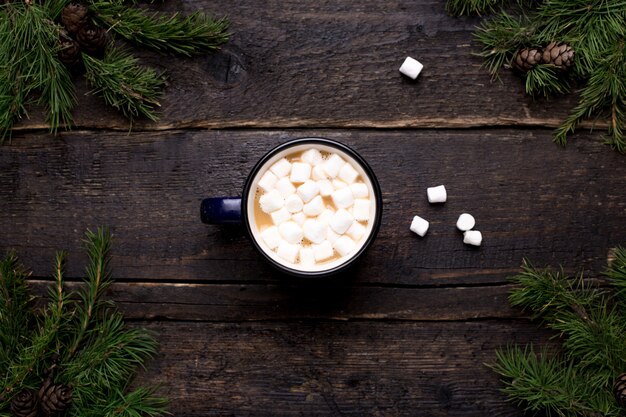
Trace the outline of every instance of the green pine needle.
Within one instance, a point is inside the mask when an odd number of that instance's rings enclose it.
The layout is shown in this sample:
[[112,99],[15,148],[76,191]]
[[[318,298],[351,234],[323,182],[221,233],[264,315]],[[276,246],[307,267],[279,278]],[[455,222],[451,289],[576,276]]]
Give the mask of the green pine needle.
[[570,83],[567,77],[561,77],[558,70],[554,68],[554,66],[546,64],[540,64],[529,70],[525,75],[525,87],[526,93],[532,96],[538,96],[549,97],[558,94],[562,94],[566,92],[570,89]]
[[113,47],[109,47],[102,60],[83,54],[86,71],[85,75],[89,83],[94,89],[94,93],[101,95],[108,104],[121,111],[130,121],[139,116],[144,116],[154,121],[158,120],[155,107],[160,107],[159,98],[165,82],[164,77],[160,75],[153,69],[140,66],[137,59],[131,55]]
[[622,298],[622,302],[626,303],[626,246],[618,246],[613,252],[614,257],[609,264],[605,274],[610,280],[612,284],[618,289],[618,295]]
[[497,4],[503,2],[500,0],[448,0],[446,4],[446,9],[449,14],[457,16],[468,15],[479,15],[492,12]]

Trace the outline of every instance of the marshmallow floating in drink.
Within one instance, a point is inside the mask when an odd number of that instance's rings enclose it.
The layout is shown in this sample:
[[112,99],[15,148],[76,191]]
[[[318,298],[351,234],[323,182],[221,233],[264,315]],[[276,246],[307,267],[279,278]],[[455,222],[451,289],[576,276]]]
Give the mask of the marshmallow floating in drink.
[[293,264],[298,268],[310,269],[323,268],[329,263],[353,256],[371,234],[372,227],[370,223],[375,217],[374,195],[369,179],[364,178],[363,170],[352,160],[336,153],[310,148],[284,157],[272,163],[257,182],[255,220],[261,240],[267,248],[283,261]]

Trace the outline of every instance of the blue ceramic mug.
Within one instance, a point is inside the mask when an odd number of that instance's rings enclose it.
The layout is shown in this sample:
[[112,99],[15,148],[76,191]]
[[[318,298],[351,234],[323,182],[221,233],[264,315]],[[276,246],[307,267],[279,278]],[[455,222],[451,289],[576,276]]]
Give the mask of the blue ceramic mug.
[[254,246],[273,266],[286,273],[301,277],[319,277],[331,275],[344,270],[351,266],[363,255],[374,240],[380,227],[382,214],[382,196],[379,184],[372,169],[360,155],[346,145],[324,138],[300,138],[283,143],[270,151],[257,162],[246,180],[241,197],[214,197],[204,199],[201,204],[201,220],[208,224],[244,224]]

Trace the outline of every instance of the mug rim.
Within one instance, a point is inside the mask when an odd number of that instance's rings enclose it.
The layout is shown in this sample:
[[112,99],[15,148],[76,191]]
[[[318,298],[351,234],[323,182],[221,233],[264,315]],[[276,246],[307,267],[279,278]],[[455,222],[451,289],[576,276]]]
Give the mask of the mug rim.
[[[379,231],[382,219],[382,193],[377,178],[369,164],[354,150],[345,144],[331,139],[320,137],[302,137],[287,141],[274,147],[258,160],[247,177],[242,194],[242,218],[249,236],[256,250],[277,269],[290,275],[303,278],[321,278],[336,274],[347,269],[358,260],[374,241]],[[304,144],[320,144],[338,149],[346,153],[358,163],[369,177],[373,189],[376,207],[374,222],[370,235],[356,253],[348,260],[330,269],[318,271],[303,271],[284,265],[272,258],[262,249],[253,232],[248,216],[247,206],[253,179],[266,162],[278,153],[295,146]]]

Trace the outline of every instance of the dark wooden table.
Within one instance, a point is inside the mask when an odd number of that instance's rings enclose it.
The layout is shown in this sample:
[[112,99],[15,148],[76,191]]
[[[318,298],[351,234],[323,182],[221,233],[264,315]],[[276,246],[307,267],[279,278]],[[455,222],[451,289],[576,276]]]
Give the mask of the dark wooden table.
[[[69,250],[68,276],[78,281],[86,258],[80,247],[86,229],[108,224],[115,236],[112,265],[117,282],[109,293],[134,325],[155,330],[162,349],[139,379],[162,384],[161,391],[171,397],[171,413],[182,416],[306,416],[321,415],[384,416],[510,416],[518,413],[499,392],[499,380],[484,364],[493,361],[496,348],[511,343],[541,342],[551,336],[507,304],[507,277],[517,272],[524,256],[537,265],[563,265],[566,271],[596,274],[604,268],[610,248],[626,241],[626,167],[625,158],[602,144],[602,131],[580,130],[565,149],[552,143],[551,133],[576,101],[576,96],[534,101],[524,95],[521,81],[506,70],[495,84],[481,67],[471,35],[477,19],[447,17],[442,1],[309,1],[173,0],[157,7],[167,11],[203,10],[231,17],[233,37],[220,53],[188,60],[141,53],[146,63],[168,71],[170,79],[159,123],[138,122],[130,134],[125,119],[106,107],[79,81],[76,129],[50,136],[39,113],[18,126],[11,144],[0,148],[0,252],[13,247],[32,270],[35,285],[49,276],[55,249]],[[344,142],[362,154],[373,166],[384,192],[383,224],[377,240],[354,271],[325,284],[299,285],[277,274],[252,248],[242,229],[208,226],[199,222],[199,205],[202,197],[239,194],[249,170],[266,151],[290,138],[319,135]],[[473,213],[485,238],[481,249],[467,247],[453,225],[462,211]],[[420,60],[426,68],[415,83],[397,72],[407,54]],[[425,187],[446,184],[449,202],[439,207],[427,204]],[[417,214],[431,221],[430,233],[422,239],[409,232],[410,220]]]

